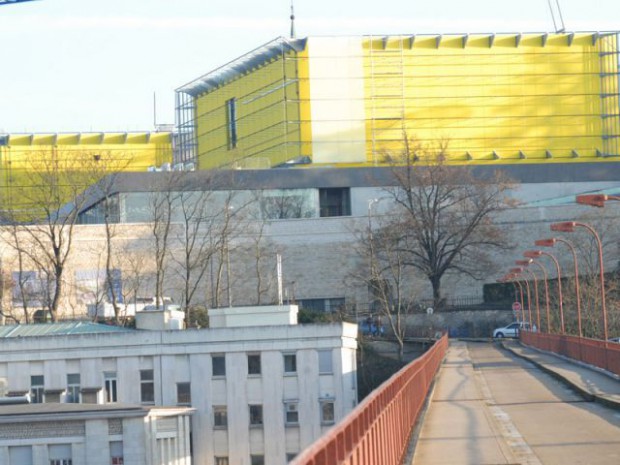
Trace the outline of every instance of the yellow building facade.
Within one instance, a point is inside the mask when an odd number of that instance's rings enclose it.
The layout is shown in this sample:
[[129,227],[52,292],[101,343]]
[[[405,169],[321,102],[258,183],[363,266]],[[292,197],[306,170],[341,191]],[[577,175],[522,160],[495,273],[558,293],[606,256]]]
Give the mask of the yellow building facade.
[[[145,171],[152,166],[161,167],[164,163],[172,163],[173,141],[171,132],[141,133],[79,133],[45,134],[11,134],[0,136],[0,197],[3,211],[14,210],[29,210],[44,190],[49,190],[49,186],[55,178],[60,183],[73,183],[70,189],[79,192],[85,189],[103,175],[114,172],[127,171]],[[37,192],[38,187],[44,186],[41,192]]]
[[349,166],[380,165],[403,152],[405,137],[414,140],[417,148],[447,146],[449,164],[489,164],[611,161],[620,155],[620,104],[618,96],[618,33],[608,33],[493,34],[325,37],[298,39],[277,39],[230,63],[177,89],[177,120],[187,158],[204,170],[217,167],[264,168],[293,163],[315,166]]

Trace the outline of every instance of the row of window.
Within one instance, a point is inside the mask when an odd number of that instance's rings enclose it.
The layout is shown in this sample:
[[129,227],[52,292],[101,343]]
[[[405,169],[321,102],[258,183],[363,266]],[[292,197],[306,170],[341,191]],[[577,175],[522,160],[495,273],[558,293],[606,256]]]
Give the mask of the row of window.
[[[318,350],[319,364],[319,374],[333,374],[332,350],[326,350]],[[262,362],[260,353],[251,353],[247,355],[248,375],[258,375],[262,374]],[[212,356],[212,377],[222,377],[226,376],[225,354]],[[284,375],[292,375],[297,373],[297,356],[293,353],[283,353]]]
[[[72,465],[72,449],[70,444],[49,444],[48,449],[49,465]],[[9,465],[33,465],[33,451],[32,446],[9,446],[8,451]],[[109,443],[110,456],[108,461],[112,465],[124,465],[123,450],[123,444],[119,441],[114,441]]]
[[[154,369],[140,370],[140,399],[142,403],[150,404],[155,402]],[[81,399],[81,383],[80,374],[67,374],[67,386],[65,392],[65,403],[79,403]],[[104,372],[104,402],[113,403],[118,401],[118,384],[116,372]],[[44,375],[33,375],[31,379],[31,387],[30,394],[32,403],[43,403],[45,399]],[[332,350],[318,350],[319,368],[319,374],[333,374]],[[262,374],[262,361],[260,353],[248,353],[247,358],[247,368],[249,376],[258,376]],[[177,385],[177,405],[191,405],[191,386],[189,382],[181,382]],[[226,377],[226,371],[225,354],[212,355],[212,377]],[[297,356],[293,353],[283,353],[283,366],[285,375],[293,375],[297,373]]]
[[[331,425],[335,423],[334,399],[320,399],[320,420],[322,425]],[[299,424],[299,402],[295,400],[284,400],[285,409],[284,420],[286,426],[294,426]],[[213,425],[214,429],[228,429],[227,405],[215,405],[213,408]],[[249,404],[249,423],[250,427],[263,427],[263,406],[260,404]]]

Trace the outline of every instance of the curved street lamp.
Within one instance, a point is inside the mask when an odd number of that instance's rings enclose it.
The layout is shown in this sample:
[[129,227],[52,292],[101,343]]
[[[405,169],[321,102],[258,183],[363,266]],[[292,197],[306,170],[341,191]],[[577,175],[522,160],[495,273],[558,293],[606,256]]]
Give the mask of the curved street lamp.
[[514,276],[516,278],[520,275],[523,279],[526,285],[526,291],[528,304],[528,308],[529,320],[530,328],[532,327],[532,323],[531,302],[531,295],[529,283],[523,275],[524,268],[520,267],[516,268],[512,268],[509,270]]
[[570,221],[568,222],[555,223],[550,225],[551,230],[554,231],[573,233],[577,227],[582,227],[588,230],[594,237],[597,243],[599,258],[599,270],[600,278],[601,298],[603,318],[604,341],[608,341],[607,312],[605,300],[605,293],[604,270],[602,247],[602,243],[598,234],[593,227],[585,223]]
[[563,334],[565,333],[565,329],[563,309],[563,300],[561,280],[561,271],[559,263],[555,257],[551,254],[547,252],[538,250],[528,251],[524,252],[524,256],[530,258],[538,258],[544,255],[550,257],[556,266],[558,287],[559,307],[560,314],[561,332]]
[[536,265],[542,270],[544,278],[545,292],[546,315],[547,327],[547,333],[551,333],[550,307],[549,301],[548,282],[548,275],[546,269],[538,260],[530,259],[532,264]]
[[552,247],[558,242],[566,244],[570,249],[573,257],[576,295],[577,310],[578,330],[579,337],[583,337],[582,328],[581,305],[578,264],[577,260],[576,251],[572,243],[569,241],[562,238],[555,238],[536,240],[535,245],[543,247]]
[[516,260],[515,262],[518,266],[522,266],[532,277],[534,282],[534,288],[536,308],[536,314],[537,330],[540,331],[540,307],[539,302],[538,281],[536,275],[532,270],[527,267],[533,262],[532,258],[527,260]]
[[599,208],[604,207],[605,202],[611,200],[615,200],[620,201],[620,196],[611,195],[605,194],[586,194],[582,195],[576,195],[576,203],[587,205],[594,206]]

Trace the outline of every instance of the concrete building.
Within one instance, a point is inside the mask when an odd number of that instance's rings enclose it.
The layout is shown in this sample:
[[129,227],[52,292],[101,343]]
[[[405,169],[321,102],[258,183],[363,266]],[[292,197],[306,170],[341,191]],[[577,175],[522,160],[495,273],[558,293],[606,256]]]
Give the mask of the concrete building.
[[[0,384],[9,396],[30,395],[33,404],[44,404],[40,419],[49,421],[46,409],[52,409],[61,418],[93,418],[79,423],[86,436],[72,433],[77,439],[54,438],[53,444],[72,444],[74,464],[101,464],[99,455],[107,457],[105,448],[94,453],[90,448],[116,441],[125,433],[134,435],[140,441],[123,444],[126,465],[157,464],[161,462],[142,462],[137,450],[144,446],[161,454],[187,450],[183,444],[159,442],[160,423],[167,424],[170,441],[181,440],[191,412],[191,444],[193,465],[283,465],[348,413],[357,403],[356,365],[357,327],[350,324],[296,325],[296,307],[234,309],[233,321],[215,318],[215,328],[196,330],[132,330],[81,323],[55,325],[5,326],[0,337]],[[7,455],[7,446],[35,446],[33,464],[41,464],[46,442],[11,441],[3,437],[0,441],[0,458]],[[0,408],[0,424],[22,421],[31,406]],[[177,408],[175,421],[164,418],[169,407]],[[122,418],[128,424],[121,434],[119,423],[105,418]],[[125,403],[153,407],[153,411],[128,408]],[[97,404],[65,409],[67,403]],[[106,428],[114,422],[116,431],[111,437]],[[146,323],[151,329],[155,321],[150,317]],[[47,423],[40,434],[48,434]],[[143,327],[138,313],[137,326]],[[170,319],[160,318],[162,325]]]
[[130,465],[168,465],[173,463],[181,465],[191,465],[190,442],[190,422],[191,408],[183,407],[162,408],[120,404],[109,404],[103,405],[64,403],[48,403],[41,405],[28,404],[0,405],[0,465]]

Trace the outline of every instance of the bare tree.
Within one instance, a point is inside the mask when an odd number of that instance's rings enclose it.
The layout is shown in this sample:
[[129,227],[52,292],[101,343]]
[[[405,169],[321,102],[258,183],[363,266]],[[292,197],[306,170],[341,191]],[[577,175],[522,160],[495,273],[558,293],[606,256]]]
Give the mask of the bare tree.
[[403,153],[390,158],[396,187],[384,189],[395,205],[391,221],[385,226],[400,233],[395,239],[402,251],[408,253],[404,265],[413,267],[428,279],[432,288],[434,307],[440,307],[442,302],[441,281],[448,272],[457,272],[477,279],[488,273],[491,262],[489,252],[509,247],[504,236],[493,222],[494,216],[512,204],[511,200],[507,198],[507,190],[513,187],[510,181],[498,171],[488,178],[477,177],[469,168],[461,166],[449,166],[446,162],[448,153],[444,143],[435,148],[424,147],[405,137]]
[[394,228],[389,217],[376,217],[373,223],[369,214],[367,229],[359,235],[356,245],[357,256],[362,260],[360,265],[352,276],[354,281],[363,283],[368,288],[369,298],[369,312],[380,316],[374,321],[370,315],[370,323],[377,325],[386,321],[389,326],[389,330],[397,342],[399,359],[403,360],[405,339],[407,334],[407,317],[412,313],[416,300],[417,289],[414,283],[415,279],[412,267],[408,266],[407,262],[409,254],[400,244],[402,233]]
[[57,320],[60,305],[66,283],[65,275],[66,265],[73,246],[74,230],[80,210],[86,198],[81,194],[87,187],[98,180],[93,178],[92,165],[98,161],[100,154],[93,154],[87,151],[67,153],[59,152],[55,147],[48,151],[41,151],[34,154],[26,161],[23,187],[15,187],[14,197],[20,199],[18,204],[12,204],[5,216],[10,226],[19,226],[20,233],[11,236],[21,242],[12,245],[23,252],[38,271],[40,276],[45,282],[47,306],[53,321]]

